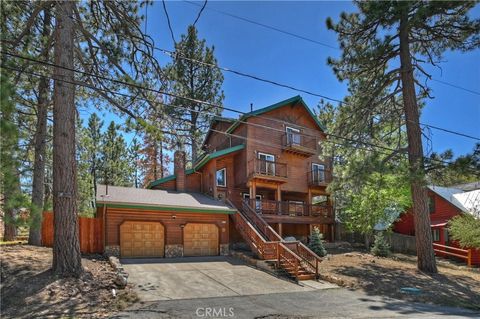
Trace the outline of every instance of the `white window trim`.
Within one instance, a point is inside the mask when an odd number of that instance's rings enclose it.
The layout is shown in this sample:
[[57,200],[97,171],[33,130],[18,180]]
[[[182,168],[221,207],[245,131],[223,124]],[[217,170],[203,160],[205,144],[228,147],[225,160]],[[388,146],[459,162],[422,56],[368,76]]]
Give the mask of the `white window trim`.
[[289,129],[294,132],[300,133],[300,129],[288,126],[287,125],[285,129],[286,131],[287,134]]
[[[216,186],[221,187],[226,187],[227,185],[227,181],[226,168],[222,168],[222,169],[216,171],[215,179],[216,181]],[[224,171],[224,183],[225,183],[224,185],[220,185],[218,184],[218,180],[217,176],[218,172],[222,172],[220,171]]]
[[[246,198],[250,199],[250,194],[248,193],[242,193],[243,200],[244,199],[248,199]],[[256,197],[257,200],[262,200],[262,195],[257,194]]]
[[267,153],[259,152],[258,153],[257,158],[260,159],[260,155],[269,156],[273,157],[273,162],[275,162],[275,156],[276,155]]
[[[440,229],[432,229],[432,241],[440,241]],[[435,237],[436,237],[435,234],[438,234],[437,240]]]

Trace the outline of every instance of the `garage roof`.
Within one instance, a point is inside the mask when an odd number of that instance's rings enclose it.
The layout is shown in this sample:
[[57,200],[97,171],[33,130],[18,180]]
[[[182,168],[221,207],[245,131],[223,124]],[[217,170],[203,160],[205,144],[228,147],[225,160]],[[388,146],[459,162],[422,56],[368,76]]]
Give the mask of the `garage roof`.
[[221,213],[233,213],[237,211],[230,207],[223,202],[198,193],[186,193],[163,190],[156,190],[128,187],[108,186],[99,184],[97,187],[97,193],[96,200],[97,204],[106,204],[110,207],[131,207],[147,209],[157,209],[177,211],[197,211]]

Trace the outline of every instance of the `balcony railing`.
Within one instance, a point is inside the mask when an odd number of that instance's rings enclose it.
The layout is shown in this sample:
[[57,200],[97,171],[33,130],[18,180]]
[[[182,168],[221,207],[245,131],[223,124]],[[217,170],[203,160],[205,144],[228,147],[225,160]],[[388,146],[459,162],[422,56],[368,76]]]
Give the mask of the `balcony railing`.
[[253,175],[258,175],[268,177],[274,177],[287,178],[287,163],[282,163],[275,161],[271,161],[263,159],[256,158],[252,161],[253,167]]
[[281,216],[302,217],[316,217],[333,218],[333,210],[331,206],[322,204],[316,204],[316,205],[293,202],[283,201],[267,200],[245,199],[248,203],[257,213],[265,215],[277,215]]
[[331,183],[332,179],[332,175],[330,170],[323,169],[316,169],[308,172],[308,182],[309,186],[325,186],[330,183]]
[[307,154],[315,154],[317,150],[317,138],[310,136],[308,136],[298,133],[289,132],[282,135],[282,144],[284,149],[292,151],[299,152]]

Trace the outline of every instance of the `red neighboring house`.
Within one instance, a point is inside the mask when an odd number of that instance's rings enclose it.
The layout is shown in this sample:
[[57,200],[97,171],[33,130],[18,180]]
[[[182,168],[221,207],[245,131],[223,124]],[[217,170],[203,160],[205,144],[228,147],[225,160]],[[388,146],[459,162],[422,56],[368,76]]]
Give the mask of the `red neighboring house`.
[[[480,208],[480,190],[465,191],[458,188],[450,188],[435,186],[428,186],[429,204],[432,234],[433,240],[435,244],[460,248],[457,242],[451,239],[448,232],[448,221],[454,217],[461,214],[470,214],[476,211]],[[393,232],[415,236],[414,219],[411,209],[401,215],[399,219],[393,225]],[[471,249],[471,263],[474,265],[480,265],[480,249]],[[436,255],[444,257],[445,253],[436,252]],[[463,254],[450,248],[449,252]],[[444,250],[441,246],[436,246],[435,249]]]

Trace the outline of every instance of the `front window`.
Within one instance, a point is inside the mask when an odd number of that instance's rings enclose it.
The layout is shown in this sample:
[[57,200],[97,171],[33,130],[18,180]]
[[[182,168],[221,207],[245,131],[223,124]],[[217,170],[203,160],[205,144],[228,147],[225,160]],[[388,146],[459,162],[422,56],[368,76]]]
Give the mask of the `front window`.
[[300,145],[301,143],[300,130],[295,128],[290,127],[286,127],[287,140],[287,144],[290,145]]
[[440,241],[440,230],[438,229],[433,229],[432,232],[433,241]]
[[226,170],[227,169],[223,168],[219,170],[217,170],[216,175],[216,180],[217,186],[226,187]]

